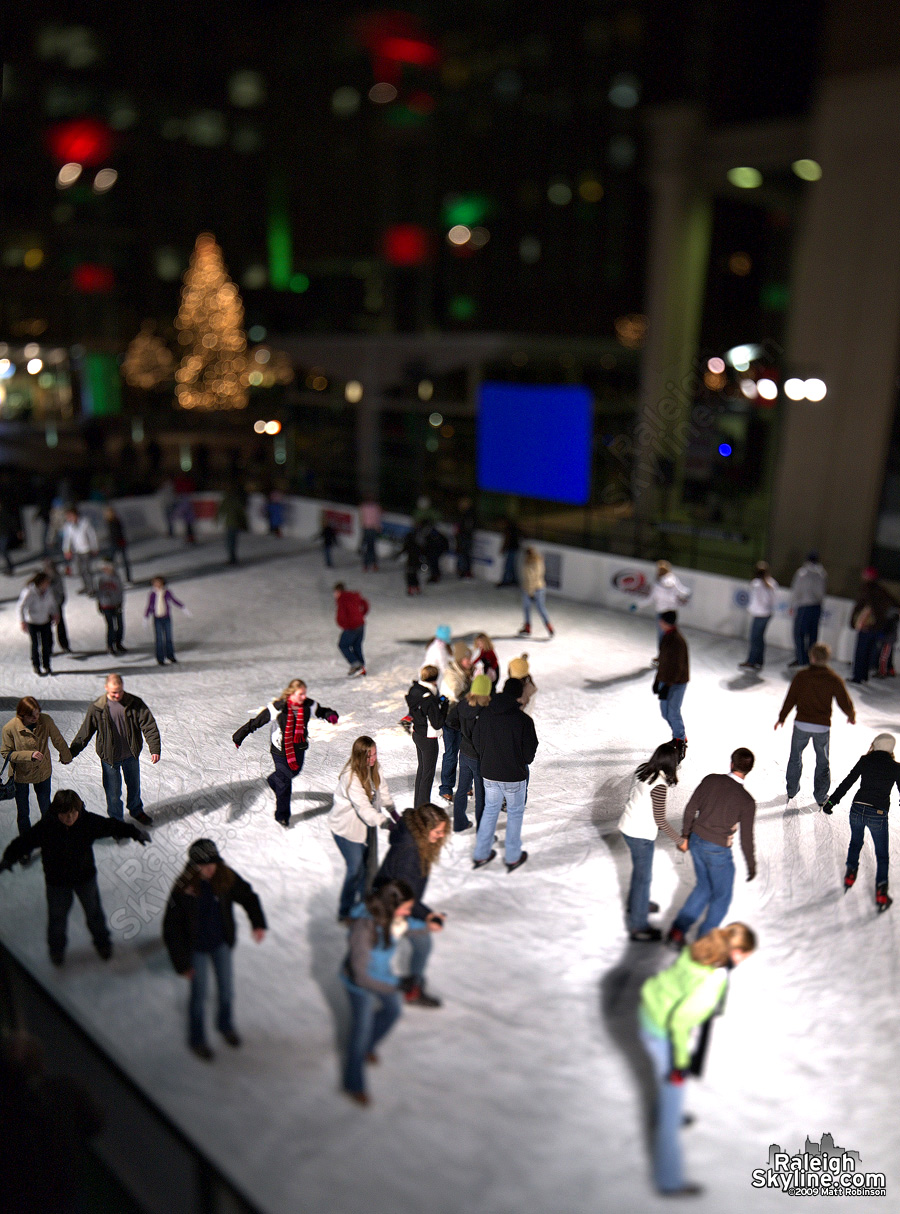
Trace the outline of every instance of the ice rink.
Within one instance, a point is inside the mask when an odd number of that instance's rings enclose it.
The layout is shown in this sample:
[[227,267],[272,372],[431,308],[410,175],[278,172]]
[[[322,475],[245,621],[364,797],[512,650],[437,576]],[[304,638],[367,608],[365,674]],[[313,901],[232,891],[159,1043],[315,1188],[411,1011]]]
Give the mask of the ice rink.
[[[143,799],[154,824],[152,846],[97,844],[100,887],[117,951],[108,966],[96,958],[76,903],[66,967],[56,972],[46,955],[42,866],[0,875],[0,931],[7,942],[213,1159],[271,1214],[420,1214],[633,1214],[671,1207],[651,1187],[646,1131],[650,1078],[635,1032],[636,994],[644,976],[674,959],[666,946],[629,944],[622,911],[631,863],[616,825],[632,769],[668,735],[650,688],[655,636],[651,614],[620,615],[550,598],[556,639],[515,637],[522,618],[517,592],[453,579],[407,600],[399,564],[364,576],[348,554],[339,570],[266,536],[244,540],[248,564],[227,570],[218,544],[186,552],[165,539],[136,548],[138,579],[163,571],[193,614],[174,616],[178,667],[157,668],[141,618],[147,587],[127,593],[125,687],[146,700],[161,726],[162,762],[142,756]],[[864,1170],[887,1172],[888,1199],[843,1198],[840,1209],[896,1208],[900,1194],[898,909],[875,916],[874,857],[868,840],[855,890],[841,894],[850,798],[828,819],[813,805],[810,747],[800,799],[785,813],[784,774],[791,731],[772,731],[787,684],[786,653],[770,649],[763,677],[739,672],[743,643],[688,631],[693,673],[683,709],[690,746],[668,814],[676,826],[690,790],[709,771],[724,771],[733,747],[750,746],[758,760],[746,786],[757,799],[758,878],[748,885],[740,854],[730,919],[744,919],[760,933],[760,950],[733,975],[726,1014],[715,1023],[706,1075],[690,1084],[686,1104],[698,1119],[683,1135],[688,1177],[707,1187],[690,1208],[710,1213],[788,1209],[790,1197],[750,1187],[773,1142],[792,1153],[829,1131],[837,1144],[860,1152]],[[339,1044],[348,1018],[338,975],[346,946],[335,916],[343,864],[325,823],[335,782],[356,735],[370,733],[400,809],[411,805],[416,751],[397,723],[427,642],[440,622],[464,640],[482,629],[494,637],[502,666],[526,649],[539,691],[533,705],[539,741],[522,836],[529,863],[509,876],[500,862],[471,871],[472,834],[454,838],[431,877],[427,899],[449,919],[433,950],[428,977],[442,1009],[407,1009],[370,1072],[371,1108],[354,1108],[339,1091]],[[260,895],[272,930],[258,947],[240,910],[236,973],[239,1052],[220,1047],[211,1066],[185,1049],[187,984],[173,973],[160,939],[163,905],[192,838],[208,835]],[[35,678],[13,608],[21,580],[1,579],[3,721],[23,694],[34,694],[70,739],[109,668],[100,616],[72,578],[66,619],[77,657],[56,659],[57,678]],[[230,734],[295,675],[307,680],[310,695],[341,713],[337,727],[318,722],[294,794],[292,828],[286,832],[273,820],[267,730],[235,749]],[[854,728],[836,711],[832,732],[833,783],[844,776],[878,730],[900,730],[897,688],[877,681],[861,691]],[[338,649],[331,588],[337,574],[371,600],[366,679],[349,680]],[[692,886],[692,863],[662,840],[657,846],[652,893],[666,928]],[[54,787],[76,787],[91,811],[106,812],[93,743],[68,769],[54,763]],[[2,845],[15,835],[14,802],[2,803]],[[834,1209],[826,1199],[806,1197],[803,1210]]]

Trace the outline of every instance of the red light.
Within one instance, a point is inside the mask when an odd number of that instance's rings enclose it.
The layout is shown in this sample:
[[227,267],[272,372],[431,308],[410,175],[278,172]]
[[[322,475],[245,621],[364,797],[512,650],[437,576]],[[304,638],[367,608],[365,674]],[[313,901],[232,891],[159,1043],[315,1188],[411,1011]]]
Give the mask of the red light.
[[113,148],[113,136],[111,130],[103,123],[93,118],[83,118],[57,125],[48,130],[47,139],[50,150],[55,159],[61,164],[75,162],[90,166],[98,164],[108,160]]
[[105,265],[93,263],[83,263],[74,267],[72,274],[72,284],[75,290],[84,293],[104,293],[112,290],[115,282],[112,268]]
[[420,265],[428,260],[431,245],[429,233],[424,227],[414,224],[396,224],[384,231],[382,242],[382,252],[386,261],[395,266],[406,267]]
[[435,67],[440,61],[440,56],[436,47],[425,41],[415,38],[388,36],[377,40],[374,48],[377,54],[383,58],[424,67]]

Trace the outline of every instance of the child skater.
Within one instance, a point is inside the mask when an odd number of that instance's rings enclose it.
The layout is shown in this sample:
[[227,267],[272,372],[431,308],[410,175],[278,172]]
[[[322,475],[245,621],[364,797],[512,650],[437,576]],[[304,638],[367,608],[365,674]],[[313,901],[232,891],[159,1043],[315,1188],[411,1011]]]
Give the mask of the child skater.
[[276,798],[275,820],[286,829],[290,824],[290,804],[292,779],[301,771],[308,746],[308,728],[311,715],[335,725],[339,719],[337,712],[308,698],[306,683],[295,677],[278,697],[262,708],[231,736],[237,749],[250,733],[270,723],[270,748],[275,770],[266,779]]
[[493,647],[493,643],[490,637],[484,632],[476,635],[473,641],[473,649],[472,668],[473,676],[480,674],[486,674],[491,680],[492,684],[496,684],[499,677],[499,662]]
[[152,579],[151,588],[145,613],[145,619],[152,618],[155,632],[156,656],[157,663],[162,666],[167,660],[172,663],[177,663],[173,648],[172,625],[170,608],[173,604],[183,610],[187,616],[191,613],[172,593],[167,587],[166,579],[158,575]]

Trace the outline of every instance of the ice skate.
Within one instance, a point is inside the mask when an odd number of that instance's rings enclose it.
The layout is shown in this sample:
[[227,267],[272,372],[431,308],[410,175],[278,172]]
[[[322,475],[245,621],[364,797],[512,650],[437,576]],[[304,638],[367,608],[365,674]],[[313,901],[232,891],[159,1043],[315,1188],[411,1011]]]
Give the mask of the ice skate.
[[517,636],[529,636],[531,633],[531,629],[530,624],[524,624],[518,631]]
[[848,869],[845,875],[844,882],[844,893],[851,889],[856,880],[857,874],[857,870]]
[[887,883],[876,886],[876,905],[878,913],[882,913],[888,909],[892,903],[892,898],[889,896]]

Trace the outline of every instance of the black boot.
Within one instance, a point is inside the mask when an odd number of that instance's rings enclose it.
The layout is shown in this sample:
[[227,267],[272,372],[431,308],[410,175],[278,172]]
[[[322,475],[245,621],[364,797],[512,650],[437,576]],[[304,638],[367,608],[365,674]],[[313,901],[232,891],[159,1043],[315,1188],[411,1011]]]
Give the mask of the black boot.
[[888,894],[888,886],[886,882],[876,886],[876,905],[879,913],[886,911],[892,903],[892,899]]

